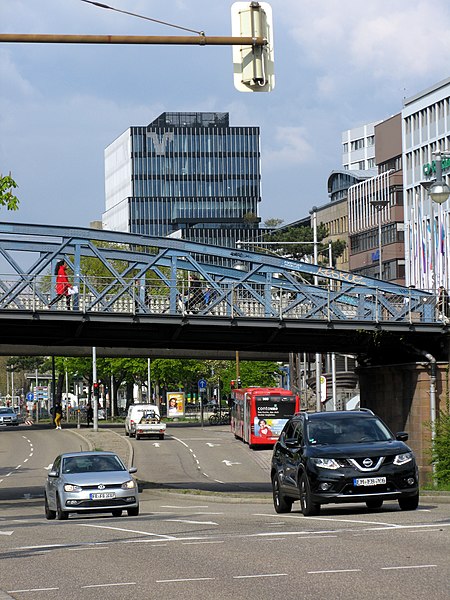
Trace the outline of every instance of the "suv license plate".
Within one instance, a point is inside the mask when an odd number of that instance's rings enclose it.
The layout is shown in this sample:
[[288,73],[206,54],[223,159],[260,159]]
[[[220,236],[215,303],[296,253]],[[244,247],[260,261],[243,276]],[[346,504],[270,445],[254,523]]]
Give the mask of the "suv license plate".
[[90,495],[90,499],[94,500],[97,499],[109,499],[114,498],[116,497],[115,492],[105,492],[101,493],[91,493]]
[[386,484],[386,477],[375,477],[373,478],[357,478],[353,480],[354,487],[355,486],[369,486],[382,485]]

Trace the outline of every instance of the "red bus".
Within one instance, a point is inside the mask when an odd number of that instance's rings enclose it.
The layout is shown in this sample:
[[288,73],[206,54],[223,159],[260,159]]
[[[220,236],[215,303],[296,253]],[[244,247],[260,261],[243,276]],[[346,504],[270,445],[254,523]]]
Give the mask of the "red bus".
[[300,398],[289,390],[281,388],[265,388],[251,387],[232,390],[231,429],[236,438],[240,438],[252,448],[261,445],[273,445],[277,440],[285,424],[291,415],[300,410]]

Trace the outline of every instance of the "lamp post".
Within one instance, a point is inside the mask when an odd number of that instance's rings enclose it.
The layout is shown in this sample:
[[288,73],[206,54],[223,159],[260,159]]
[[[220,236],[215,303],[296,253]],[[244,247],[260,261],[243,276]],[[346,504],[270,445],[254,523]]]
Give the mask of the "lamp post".
[[369,202],[373,207],[377,209],[378,215],[378,251],[379,257],[378,255],[379,263],[379,280],[382,281],[382,227],[381,212],[389,203],[388,199],[378,200],[373,200]]
[[433,183],[428,186],[425,184],[423,185],[427,187],[429,196],[431,200],[430,205],[430,219],[431,241],[431,252],[430,250],[431,263],[432,291],[435,298],[436,298],[437,289],[436,272],[436,255],[435,248],[436,244],[435,235],[435,229],[434,210],[433,203],[442,204],[447,201],[450,195],[450,188],[446,182],[442,179],[442,158],[450,158],[450,152],[442,151],[436,151],[431,153],[434,157],[435,179]]

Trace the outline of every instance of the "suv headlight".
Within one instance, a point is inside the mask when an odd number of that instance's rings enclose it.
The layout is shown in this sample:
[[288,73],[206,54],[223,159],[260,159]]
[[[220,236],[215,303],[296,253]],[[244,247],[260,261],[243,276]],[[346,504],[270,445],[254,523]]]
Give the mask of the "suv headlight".
[[335,470],[341,468],[342,465],[336,460],[331,458],[312,458],[311,460],[316,467]]
[[128,481],[123,483],[121,486],[122,489],[134,489],[135,485],[135,484],[134,480],[128,480]]
[[403,453],[403,454],[396,455],[393,461],[393,464],[398,465],[402,465],[409,462],[413,460],[413,455],[412,451],[407,453]]
[[64,487],[64,491],[69,492],[81,492],[83,488],[77,485],[69,484],[65,484]]

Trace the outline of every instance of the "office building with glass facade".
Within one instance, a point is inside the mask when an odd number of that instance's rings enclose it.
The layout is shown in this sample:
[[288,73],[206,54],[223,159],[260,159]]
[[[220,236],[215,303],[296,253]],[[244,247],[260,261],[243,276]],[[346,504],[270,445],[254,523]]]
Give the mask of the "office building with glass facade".
[[159,236],[175,235],[196,242],[233,247],[238,240],[248,241],[255,239],[258,233],[258,207],[261,197],[260,152],[260,133],[258,127],[229,127],[229,113],[173,113],[165,112],[147,126],[132,126],[105,149],[105,184],[106,206],[102,221],[104,229]]

